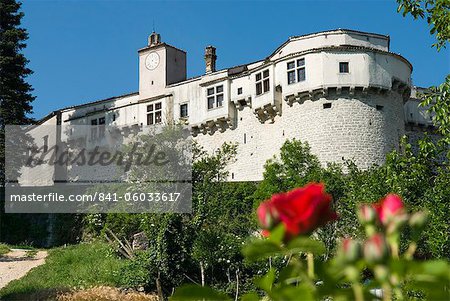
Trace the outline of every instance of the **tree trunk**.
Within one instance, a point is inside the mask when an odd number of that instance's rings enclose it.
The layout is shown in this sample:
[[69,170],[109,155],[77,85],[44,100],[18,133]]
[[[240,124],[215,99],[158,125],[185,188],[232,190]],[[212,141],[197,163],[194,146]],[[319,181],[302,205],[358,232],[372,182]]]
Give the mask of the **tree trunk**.
[[202,288],[205,284],[205,281],[204,268],[203,262],[201,260],[200,264],[201,278],[201,282]]
[[160,272],[158,272],[158,276],[156,280],[156,285],[158,296],[159,301],[163,301],[164,300],[163,295],[163,294],[160,282]]
[[236,288],[235,301],[238,301],[239,291],[239,269],[237,269],[236,272]]

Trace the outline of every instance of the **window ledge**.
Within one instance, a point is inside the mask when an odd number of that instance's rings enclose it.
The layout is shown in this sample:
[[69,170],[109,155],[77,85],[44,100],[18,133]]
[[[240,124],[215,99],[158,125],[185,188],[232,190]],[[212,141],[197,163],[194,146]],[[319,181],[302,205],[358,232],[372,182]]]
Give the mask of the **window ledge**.
[[269,94],[271,91],[270,90],[261,94],[257,94],[259,95],[255,94],[255,97],[259,97],[265,95],[265,94]]

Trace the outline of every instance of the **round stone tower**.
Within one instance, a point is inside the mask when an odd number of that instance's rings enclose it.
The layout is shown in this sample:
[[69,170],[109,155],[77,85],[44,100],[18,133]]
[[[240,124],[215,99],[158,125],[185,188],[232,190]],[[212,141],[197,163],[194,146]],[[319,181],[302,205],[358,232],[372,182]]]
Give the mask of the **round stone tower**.
[[340,29],[290,38],[266,58],[258,62],[209,73],[185,86],[172,87],[176,105],[179,94],[183,100],[190,95],[196,95],[189,105],[192,109],[188,120],[196,140],[208,150],[212,151],[226,142],[238,142],[237,161],[229,167],[231,180],[262,180],[263,168],[266,161],[275,155],[286,140],[294,138],[308,142],[312,151],[322,163],[335,162],[341,163],[345,160],[352,160],[360,167],[365,169],[375,164],[382,164],[388,152],[398,147],[400,138],[405,132],[404,111],[403,106],[410,96],[412,66],[404,57],[389,51],[390,37],[384,35]]

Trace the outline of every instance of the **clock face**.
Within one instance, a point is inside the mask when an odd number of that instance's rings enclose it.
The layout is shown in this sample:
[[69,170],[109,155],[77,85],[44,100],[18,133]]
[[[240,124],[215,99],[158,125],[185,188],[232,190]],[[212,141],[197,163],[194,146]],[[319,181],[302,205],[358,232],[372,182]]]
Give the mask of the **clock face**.
[[152,70],[156,68],[159,64],[160,60],[159,56],[156,52],[152,52],[146,57],[145,64],[146,68],[147,68],[150,70]]

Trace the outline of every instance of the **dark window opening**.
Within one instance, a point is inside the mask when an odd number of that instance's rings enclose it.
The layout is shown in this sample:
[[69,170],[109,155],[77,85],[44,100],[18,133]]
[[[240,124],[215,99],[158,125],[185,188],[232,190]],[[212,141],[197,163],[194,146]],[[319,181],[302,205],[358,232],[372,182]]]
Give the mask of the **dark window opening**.
[[105,117],[102,117],[98,119],[99,127],[99,138],[103,138],[105,135]]
[[188,115],[188,104],[181,104],[180,107],[180,117],[187,117]]
[[238,87],[237,94],[240,95],[241,95],[243,91],[241,87],[239,89]]
[[379,111],[382,111],[384,107],[385,106],[380,105],[376,105],[376,109]]
[[220,85],[215,87],[209,88],[207,90],[207,104],[208,110],[216,108],[221,107],[223,106],[224,94],[224,90],[223,85]]
[[96,140],[97,138],[97,127],[98,123],[97,119],[92,119],[91,122],[91,140]]
[[161,123],[162,119],[162,104],[160,101],[159,103],[151,104],[147,106],[147,125],[151,125]]
[[296,82],[295,73],[295,71],[288,71],[287,75],[288,77],[288,84],[292,84]]
[[328,109],[332,107],[332,104],[330,103],[324,103],[323,106],[324,109]]
[[264,92],[268,92],[270,89],[269,79],[267,79],[263,81],[263,86]]
[[340,62],[339,65],[339,72],[342,73],[349,73],[349,63],[347,62]]
[[298,82],[305,81],[306,79],[305,64],[305,60],[306,59],[302,58],[296,61],[288,62],[287,65],[288,72],[287,73],[288,84],[292,84]]
[[270,91],[270,85],[269,74],[269,70],[265,70],[265,71],[259,73],[255,75],[256,81],[256,95],[260,95],[266,92]]
[[306,79],[305,68],[301,68],[297,70],[298,76],[297,76],[298,78],[299,83],[300,81],[304,81]]
[[262,94],[262,85],[260,82],[256,84],[256,94],[258,95]]

